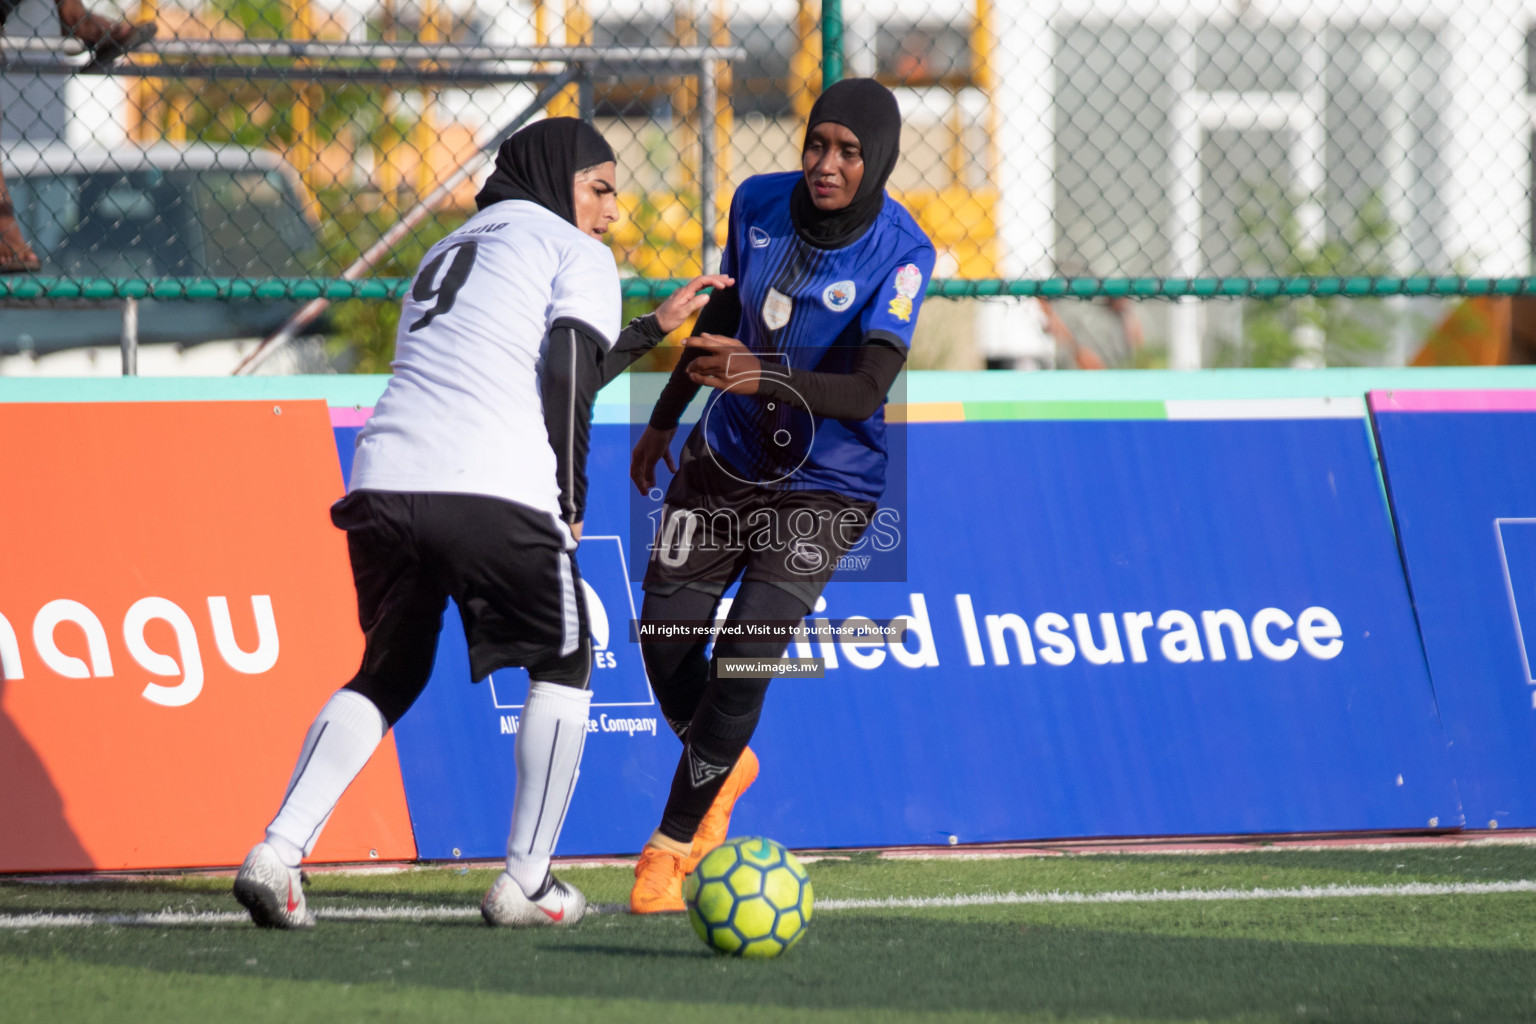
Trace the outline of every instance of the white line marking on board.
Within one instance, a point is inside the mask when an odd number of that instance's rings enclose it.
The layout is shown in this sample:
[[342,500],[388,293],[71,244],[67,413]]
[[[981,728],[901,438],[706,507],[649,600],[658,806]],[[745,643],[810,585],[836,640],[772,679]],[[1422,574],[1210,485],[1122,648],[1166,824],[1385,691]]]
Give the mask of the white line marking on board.
[[[1518,603],[1508,563],[1503,534],[1504,524],[1528,525],[1536,524],[1536,519],[1526,518],[1495,518],[1494,522],[1496,539],[1498,547],[1506,585],[1506,590],[1514,623],[1525,679],[1528,684],[1536,685],[1536,676],[1533,675],[1519,614]],[[1536,707],[1536,697],[1533,697],[1533,707]]]
[[[867,909],[918,909],[1005,905],[1112,904],[1273,900],[1536,893],[1536,880],[1479,883],[1406,883],[1374,886],[1336,885],[1275,889],[1156,890],[1152,891],[986,893],[940,897],[895,897],[860,900],[817,900],[814,906],[816,912]],[[52,914],[0,915],[0,929],[17,930],[70,927],[125,926],[136,927],[238,925],[250,920],[244,912],[161,912],[138,914]],[[441,922],[479,919],[478,907],[447,907],[400,908],[376,906],[317,910],[316,917],[323,921],[372,922]],[[628,912],[625,903],[606,903],[593,906],[595,914],[618,914]]]
[[1335,397],[1234,399],[1169,399],[1164,402],[1168,420],[1201,420],[1346,419],[1365,419],[1366,405],[1363,398],[1356,396]]

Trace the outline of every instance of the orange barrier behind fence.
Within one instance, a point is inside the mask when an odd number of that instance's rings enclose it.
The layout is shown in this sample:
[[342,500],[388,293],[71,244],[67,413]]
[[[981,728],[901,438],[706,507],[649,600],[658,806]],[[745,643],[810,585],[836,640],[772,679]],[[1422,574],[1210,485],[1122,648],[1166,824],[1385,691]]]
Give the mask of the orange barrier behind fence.
[[[307,724],[330,693],[354,672],[362,651],[343,535],[328,524],[327,507],[343,490],[324,402],[0,404],[0,685],[0,871],[149,868],[238,863],[277,807]],[[416,855],[393,741],[388,739],[337,810],[315,855],[327,860],[406,859]]]

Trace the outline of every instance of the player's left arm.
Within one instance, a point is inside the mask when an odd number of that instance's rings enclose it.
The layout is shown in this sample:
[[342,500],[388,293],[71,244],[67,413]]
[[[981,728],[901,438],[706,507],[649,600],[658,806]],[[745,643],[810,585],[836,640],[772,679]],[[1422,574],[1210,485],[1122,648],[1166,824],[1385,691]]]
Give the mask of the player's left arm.
[[878,410],[904,365],[907,350],[883,337],[865,337],[846,371],[795,371],[791,381],[763,371],[761,362],[739,340],[716,335],[702,335],[688,340],[687,345],[703,353],[693,361],[689,371],[690,378],[699,384],[785,402],[819,416],[854,421],[865,420]]
[[561,520],[573,525],[583,522],[587,488],[587,466],[593,403],[603,381],[602,364],[619,337],[621,298],[617,269],[608,249],[589,242],[568,248],[553,280],[547,331],[541,347],[538,380],[548,441],[555,456]]
[[790,382],[762,371],[761,364],[738,340],[708,334],[689,340],[687,345],[707,352],[690,365],[690,377],[697,383],[786,402],[819,416],[854,421],[865,420],[879,409],[906,360],[917,318],[934,264],[934,250],[926,242],[912,247],[897,260],[880,291],[867,303],[860,316],[863,340],[846,371],[798,371]]
[[704,288],[722,289],[734,285],[734,278],[721,274],[698,276],[674,292],[654,312],[633,319],[620,335],[612,349],[603,357],[601,386],[605,386],[708,304],[711,294],[700,294]]
[[539,380],[547,437],[556,459],[561,519],[568,524],[580,524],[584,518],[587,483],[586,465],[590,444],[592,409],[596,394],[602,384],[602,364],[606,345],[600,333],[590,325],[574,318],[561,318],[551,326],[546,336]]

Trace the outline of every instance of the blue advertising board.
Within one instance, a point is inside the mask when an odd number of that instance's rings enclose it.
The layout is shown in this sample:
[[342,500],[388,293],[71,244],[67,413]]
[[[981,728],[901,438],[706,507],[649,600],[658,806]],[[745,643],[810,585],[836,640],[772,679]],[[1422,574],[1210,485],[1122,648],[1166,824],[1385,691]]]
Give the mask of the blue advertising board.
[[1372,406],[1384,467],[1419,624],[1470,828],[1536,826],[1536,592],[1536,392],[1372,392]]
[[[904,582],[833,582],[813,618],[910,618],[905,643],[811,642],[789,652],[826,658],[826,678],[774,682],[756,739],[763,774],[739,804],[732,832],[769,834],[792,846],[861,846],[1068,837],[1452,828],[1463,824],[1458,796],[1365,425],[1361,417],[1319,419],[945,422],[909,425],[904,507],[897,509],[908,574]],[[564,855],[635,852],[657,824],[680,748],[650,696],[637,649],[620,625],[642,597],[620,562],[650,538],[630,536],[629,426],[595,425],[582,570],[607,628],[594,677],[593,719],[577,794],[559,848]],[[463,638],[450,613],[431,686],[397,728],[399,756],[421,857],[500,857],[513,795],[515,728],[527,676],[511,670],[478,687],[468,684]]]
[[914,615],[919,639],[887,657],[844,658],[826,681],[777,684],[760,734],[771,813],[761,828],[791,843],[966,842],[1057,836],[1202,834],[1447,827],[1462,822],[1443,738],[1365,432],[1357,419],[1259,422],[1115,422],[934,424],[911,428],[909,584],[828,588],[828,617]]

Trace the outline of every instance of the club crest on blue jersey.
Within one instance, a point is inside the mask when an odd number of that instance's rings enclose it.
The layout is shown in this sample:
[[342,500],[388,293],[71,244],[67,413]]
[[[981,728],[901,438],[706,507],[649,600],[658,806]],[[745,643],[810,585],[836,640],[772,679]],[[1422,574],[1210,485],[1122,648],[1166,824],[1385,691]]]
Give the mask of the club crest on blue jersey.
[[771,287],[768,292],[762,308],[763,321],[770,331],[775,331],[785,326],[789,321],[793,306],[792,300],[786,295]]
[[751,246],[756,249],[760,249],[768,247],[772,239],[767,232],[761,228],[756,226],[749,228],[748,235]]
[[838,313],[846,311],[854,302],[857,292],[855,282],[851,280],[843,280],[828,285],[822,292],[822,302],[828,310]]

